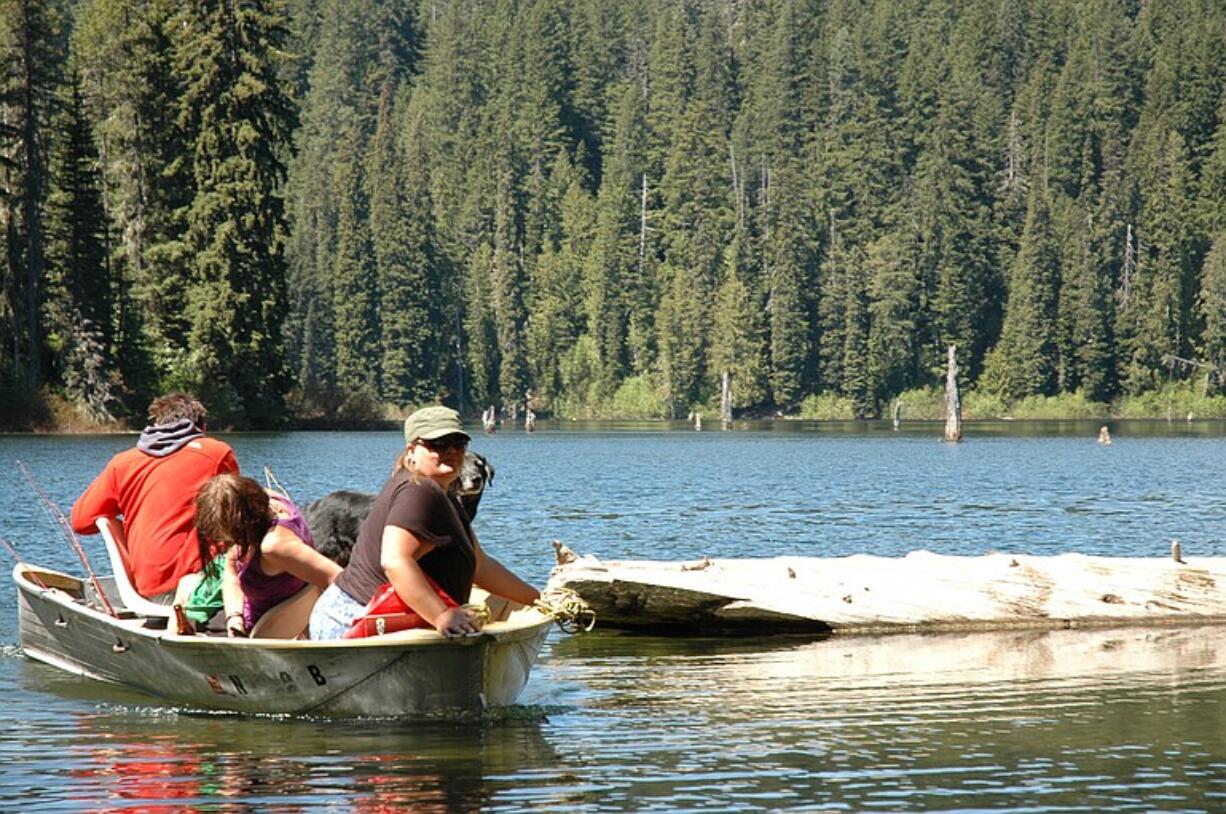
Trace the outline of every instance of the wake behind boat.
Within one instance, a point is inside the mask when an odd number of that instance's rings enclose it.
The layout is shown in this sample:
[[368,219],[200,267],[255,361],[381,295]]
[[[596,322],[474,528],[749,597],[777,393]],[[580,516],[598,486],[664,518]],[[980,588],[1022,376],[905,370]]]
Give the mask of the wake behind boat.
[[[231,638],[204,634],[178,635],[164,617],[145,617],[112,603],[113,616],[88,580],[19,562],[12,573],[19,590],[19,641],[27,656],[72,673],[140,690],[177,705],[249,713],[349,717],[372,716],[413,716],[449,711],[475,712],[516,702],[554,620],[535,608],[524,607],[511,611],[505,620],[491,622],[477,635],[449,639],[432,630],[409,630],[363,639],[324,641]],[[113,597],[118,593],[103,586],[103,594]]]

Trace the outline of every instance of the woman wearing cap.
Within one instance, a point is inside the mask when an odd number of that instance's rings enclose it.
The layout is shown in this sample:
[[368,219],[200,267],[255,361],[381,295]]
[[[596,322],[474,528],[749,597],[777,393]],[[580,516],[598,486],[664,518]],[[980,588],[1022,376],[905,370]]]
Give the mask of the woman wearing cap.
[[[311,639],[335,639],[343,637],[382,585],[389,583],[401,600],[443,635],[454,636],[477,632],[480,624],[464,607],[474,583],[493,594],[524,604],[532,604],[540,594],[482,550],[454,491],[470,438],[461,426],[459,414],[447,407],[433,406],[418,410],[405,421],[406,446],[361,528],[348,565],[318,600],[310,619]],[[455,603],[455,607],[441,596],[435,586]]]

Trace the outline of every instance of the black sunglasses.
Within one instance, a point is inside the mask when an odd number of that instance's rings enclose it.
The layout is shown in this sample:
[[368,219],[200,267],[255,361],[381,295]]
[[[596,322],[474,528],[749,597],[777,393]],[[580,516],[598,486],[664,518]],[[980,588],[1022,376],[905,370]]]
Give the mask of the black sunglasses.
[[453,449],[466,449],[468,444],[468,439],[462,436],[447,436],[437,439],[419,439],[417,442],[434,452],[441,452]]

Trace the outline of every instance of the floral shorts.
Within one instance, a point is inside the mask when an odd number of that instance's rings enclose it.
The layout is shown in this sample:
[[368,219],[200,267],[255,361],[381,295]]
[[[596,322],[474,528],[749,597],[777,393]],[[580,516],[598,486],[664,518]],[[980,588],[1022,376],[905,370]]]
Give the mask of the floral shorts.
[[313,608],[309,624],[309,637],[313,640],[333,640],[342,638],[357,617],[364,612],[365,606],[333,584],[324,591]]

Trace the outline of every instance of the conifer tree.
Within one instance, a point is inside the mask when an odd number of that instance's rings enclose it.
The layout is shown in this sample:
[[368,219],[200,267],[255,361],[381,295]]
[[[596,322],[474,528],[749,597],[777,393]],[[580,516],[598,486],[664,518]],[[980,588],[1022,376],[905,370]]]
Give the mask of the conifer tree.
[[1060,392],[1082,392],[1088,399],[1106,403],[1115,393],[1114,371],[1115,367],[1111,304],[1112,289],[1109,274],[1095,253],[1091,231],[1092,217],[1065,199],[1053,218],[1056,230],[1064,235],[1062,242],[1061,282],[1059,296],[1060,346],[1057,355]]
[[397,117],[391,87],[386,88],[367,162],[369,169],[366,181],[370,205],[370,224],[377,282],[380,349],[380,397],[402,408],[426,402],[437,393],[446,370],[444,338],[451,335],[449,315],[454,313],[456,306],[442,282],[434,237],[425,152],[422,142],[420,110],[411,107],[404,121],[403,149],[397,147],[396,134]]
[[282,188],[286,176],[282,157],[294,126],[294,116],[275,62],[284,42],[283,20],[266,0],[246,0],[242,3],[202,2],[180,11],[175,29],[178,68],[185,80],[180,122],[191,136],[195,194],[188,211],[184,247],[190,253],[195,282],[189,296],[191,372],[196,383],[213,398],[219,416],[259,426],[270,425],[284,418],[283,397],[288,384],[283,365],[281,327],[287,309]]
[[498,398],[496,356],[498,340],[491,302],[491,286],[494,252],[489,244],[481,244],[470,255],[464,277],[464,311],[463,324],[465,367],[470,372],[466,384],[473,403],[480,405],[490,404]]
[[1021,245],[1011,273],[1009,293],[1000,341],[990,358],[983,377],[990,387],[1011,400],[1033,395],[1053,395],[1057,389],[1058,311],[1061,260],[1052,222],[1050,193],[1040,185],[1032,191]]
[[813,236],[817,229],[810,214],[811,208],[802,191],[802,177],[796,162],[782,161],[764,180],[766,185],[759,197],[760,222],[765,224],[763,237],[763,277],[766,287],[766,306],[769,323],[771,400],[775,405],[786,408],[797,405],[807,392],[814,391],[813,366],[813,342],[816,307],[813,296],[816,279],[817,254]]
[[182,244],[187,206],[195,191],[191,155],[178,115],[184,83],[175,66],[172,17],[178,5],[164,0],[133,2],[98,0],[80,6],[73,34],[73,47],[81,77],[84,102],[95,125],[105,192],[105,206],[115,240],[112,247],[111,270],[116,292],[116,359],[131,410],[141,410],[162,387],[162,379],[183,372],[189,323],[186,305],[189,286],[188,258]]
[[928,315],[922,304],[927,290],[919,262],[923,252],[917,236],[905,222],[897,225],[868,247],[865,259],[867,282],[869,325],[866,352],[868,357],[869,381],[875,385],[873,401],[880,404],[890,397],[926,382],[928,377],[924,359],[933,350],[928,343],[930,335],[926,322]]
[[537,408],[549,410],[562,394],[561,366],[564,356],[574,345],[585,323],[583,316],[583,264],[590,253],[595,234],[595,203],[586,188],[582,160],[572,170],[563,152],[553,172],[553,178],[571,177],[560,210],[561,223],[560,244],[556,250],[548,242],[534,269],[529,290],[527,340],[531,377]]
[[3,220],[6,226],[5,286],[13,333],[11,368],[24,367],[25,386],[33,393],[43,381],[44,332],[40,314],[44,294],[46,267],[44,210],[48,188],[48,129],[62,61],[62,40],[58,37],[55,5],[45,0],[15,0],[9,3],[4,21],[0,102],[5,109],[4,125],[0,132],[0,141],[5,157],[1,170]]
[[525,322],[523,270],[520,252],[523,246],[516,242],[512,193],[514,182],[509,168],[499,178],[496,202],[490,297],[490,301],[497,341],[496,391],[502,405],[508,407],[522,403],[528,388],[526,348],[524,337]]
[[70,399],[84,406],[91,415],[102,421],[112,420],[111,363],[113,359],[113,295],[106,254],[107,226],[103,209],[97,151],[94,145],[91,124],[85,114],[79,78],[73,75],[65,86],[56,127],[51,169],[54,185],[47,202],[48,260],[48,293],[45,318],[54,350],[58,377]]
[[725,252],[725,268],[722,282],[715,295],[708,371],[712,381],[708,384],[711,392],[718,392],[716,380],[720,380],[725,372],[730,373],[733,408],[756,407],[767,400],[768,386],[764,310],[759,299],[742,281],[745,266],[750,262],[750,237],[746,229],[741,228]]
[[1159,385],[1165,367],[1161,359],[1166,355],[1186,356],[1190,353],[1189,335],[1194,274],[1200,264],[1192,222],[1192,202],[1186,153],[1181,136],[1157,122],[1139,140],[1134,158],[1143,199],[1136,231],[1136,270],[1122,293],[1119,318],[1123,344],[1122,379],[1129,393],[1137,393]]
[[1226,385],[1226,231],[1218,235],[1206,257],[1201,276],[1201,286],[1197,303],[1204,326],[1199,349],[1200,357],[1217,372],[1215,383],[1219,391]]
[[844,307],[845,321],[844,340],[841,369],[840,392],[852,401],[855,418],[868,418],[878,414],[874,394],[878,387],[871,377],[872,370],[868,350],[868,341],[870,329],[869,308],[864,253],[858,246],[850,255],[846,272],[847,284],[844,290],[847,300]]
[[371,216],[362,157],[367,151],[361,134],[354,128],[345,133],[336,148],[333,186],[337,203],[336,245],[332,271],[334,297],[332,311],[334,317],[336,382],[342,397],[368,399],[376,394],[379,380],[379,367],[371,362],[379,359],[382,343],[378,330],[378,303],[381,293],[377,284],[379,278],[371,245]]

